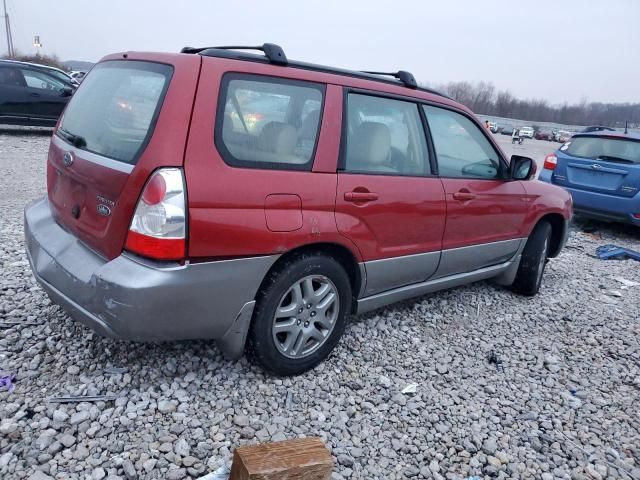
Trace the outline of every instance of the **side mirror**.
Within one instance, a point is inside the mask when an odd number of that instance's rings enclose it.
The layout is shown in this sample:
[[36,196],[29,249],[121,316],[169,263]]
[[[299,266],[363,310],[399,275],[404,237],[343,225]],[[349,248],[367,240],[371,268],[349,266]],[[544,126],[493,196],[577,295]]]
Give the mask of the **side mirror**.
[[64,97],[68,97],[72,95],[74,91],[74,89],[68,86],[66,86],[62,88],[61,92],[61,96]]
[[536,164],[531,158],[517,155],[513,155],[511,158],[509,168],[509,177],[514,180],[528,180],[534,177],[537,169]]

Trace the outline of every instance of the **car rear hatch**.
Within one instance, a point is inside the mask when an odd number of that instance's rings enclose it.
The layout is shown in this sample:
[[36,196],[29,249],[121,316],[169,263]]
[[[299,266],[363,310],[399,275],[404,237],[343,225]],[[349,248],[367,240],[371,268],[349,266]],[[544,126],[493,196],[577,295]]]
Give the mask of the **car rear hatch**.
[[552,176],[552,180],[555,184],[580,190],[586,190],[623,197],[631,197],[637,194],[640,187],[640,140],[622,135],[592,135],[587,134],[573,136],[570,141],[563,145],[556,154],[557,158],[557,165]]
[[159,167],[182,167],[185,147],[200,67],[200,57],[196,55],[130,53],[109,56],[95,66],[72,97],[52,138],[48,158],[47,178],[49,202],[56,221],[92,249],[107,259],[113,259],[121,253],[140,192],[152,172]]

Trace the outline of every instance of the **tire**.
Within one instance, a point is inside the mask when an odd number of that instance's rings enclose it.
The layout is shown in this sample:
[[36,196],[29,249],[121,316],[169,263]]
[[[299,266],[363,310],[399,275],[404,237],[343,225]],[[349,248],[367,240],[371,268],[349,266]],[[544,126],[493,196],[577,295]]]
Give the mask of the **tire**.
[[285,261],[266,278],[258,294],[256,305],[248,335],[246,350],[248,358],[275,375],[282,376],[298,375],[313,368],[327,358],[338,342],[344,331],[352,300],[351,285],[346,271],[336,260],[321,253],[317,252],[303,254]]
[[533,296],[537,294],[540,288],[544,271],[547,261],[552,228],[548,222],[544,221],[538,223],[529,237],[523,250],[518,270],[514,282],[512,286],[512,290],[520,294],[528,296]]

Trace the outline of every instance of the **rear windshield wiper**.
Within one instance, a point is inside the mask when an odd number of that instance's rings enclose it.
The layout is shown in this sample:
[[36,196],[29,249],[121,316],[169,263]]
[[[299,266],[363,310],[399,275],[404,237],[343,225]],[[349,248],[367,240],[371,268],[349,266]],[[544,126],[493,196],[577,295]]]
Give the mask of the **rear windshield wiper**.
[[63,137],[73,145],[78,148],[82,148],[86,146],[86,141],[84,137],[69,132],[63,128],[59,128],[58,131]]

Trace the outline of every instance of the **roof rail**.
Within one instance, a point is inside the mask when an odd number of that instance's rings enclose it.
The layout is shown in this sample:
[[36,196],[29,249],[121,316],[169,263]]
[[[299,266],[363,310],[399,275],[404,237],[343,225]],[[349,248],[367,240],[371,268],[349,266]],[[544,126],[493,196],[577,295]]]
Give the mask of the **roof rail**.
[[391,76],[398,79],[408,88],[417,89],[418,85],[414,75],[407,71],[401,70],[397,72],[384,72],[364,71],[362,72],[367,74],[378,75]]
[[286,66],[288,62],[287,58],[282,48],[278,45],[270,43],[265,43],[261,46],[224,46],[202,47],[198,48],[190,47],[185,47],[181,49],[181,53],[196,54],[209,49],[226,50],[258,50],[264,52],[270,63],[278,65]]

